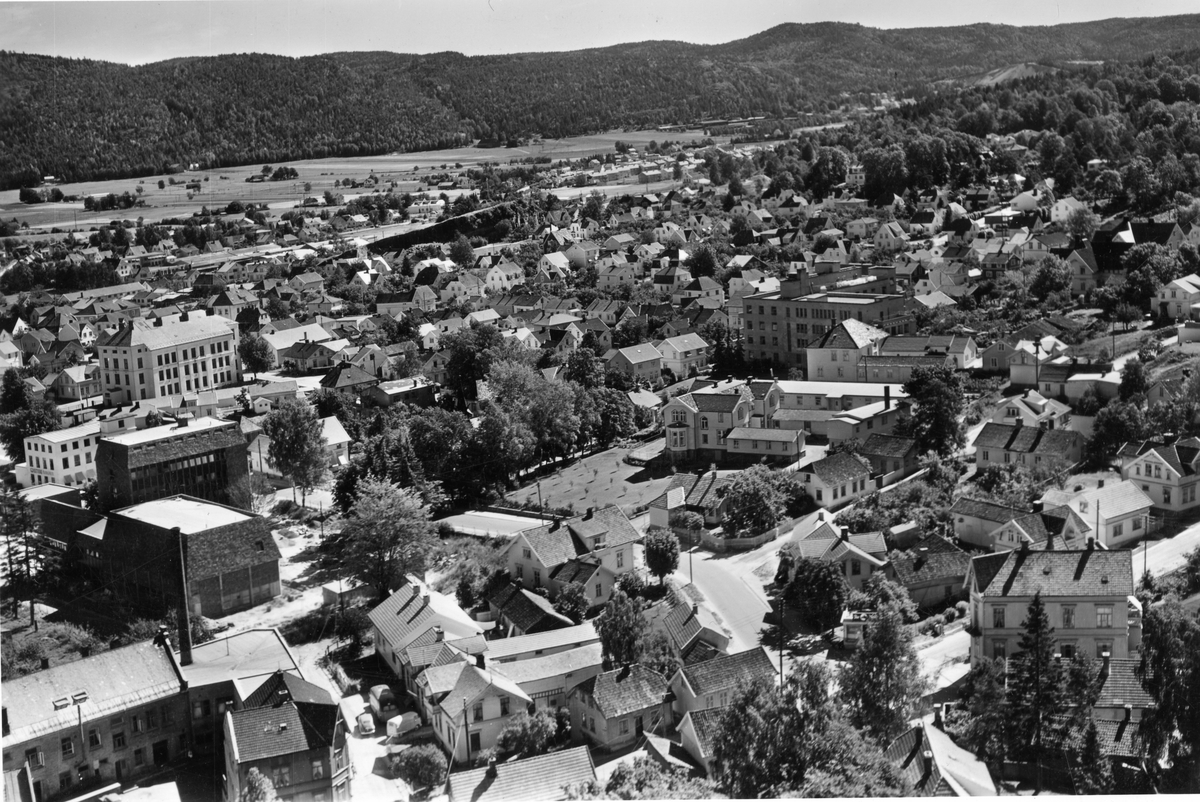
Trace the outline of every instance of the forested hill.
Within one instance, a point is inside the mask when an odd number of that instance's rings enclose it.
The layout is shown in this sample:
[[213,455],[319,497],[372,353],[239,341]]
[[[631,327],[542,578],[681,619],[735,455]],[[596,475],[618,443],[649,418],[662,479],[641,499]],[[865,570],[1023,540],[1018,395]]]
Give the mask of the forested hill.
[[1059,63],[1072,60],[1130,60],[1191,47],[1200,33],[1200,15],[1144,19],[1119,19],[1048,27],[976,26],[889,30],[839,23],[785,24],[746,39],[715,46],[649,42],[573,52],[467,57],[452,52],[420,56],[385,53],[340,53],[296,59],[264,55],[182,58],[135,67],[92,61],[0,52],[0,187],[11,188],[52,173],[70,181],[154,174],[166,164],[199,162],[214,166],[435,148],[477,138],[501,139],[532,133],[563,136],[615,128],[689,122],[708,116],[782,116],[824,109],[843,92],[913,91],[934,81],[967,76],[1022,62]]

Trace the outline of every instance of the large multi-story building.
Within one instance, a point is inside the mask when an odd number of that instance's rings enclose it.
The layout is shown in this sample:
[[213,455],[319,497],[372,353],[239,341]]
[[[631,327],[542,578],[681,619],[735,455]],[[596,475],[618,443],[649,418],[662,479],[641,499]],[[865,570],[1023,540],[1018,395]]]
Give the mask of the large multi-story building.
[[160,318],[149,324],[138,321],[122,324],[121,328],[97,342],[97,355],[103,371],[103,384],[106,403],[119,404],[183,392],[210,389],[239,382],[242,376],[240,360],[237,353],[237,327],[235,322],[219,316],[197,316],[184,313],[178,321],[165,322]]
[[820,292],[800,295],[800,281],[790,279],[782,282],[780,291],[747,296],[743,303],[743,350],[747,360],[799,367],[804,365],[806,349],[839,323],[848,320],[855,320],[869,324],[890,334],[911,333],[915,321],[909,310],[909,300],[903,295],[846,291]]
[[168,641],[160,639],[102,652],[14,679],[5,679],[3,686],[3,765],[5,773],[27,767],[35,799],[45,802],[74,797],[113,782],[127,783],[159,771],[189,750],[187,682]]
[[176,422],[103,437],[97,449],[96,461],[99,497],[108,509],[125,506],[181,493],[225,504],[248,477],[247,444],[236,423],[209,418],[192,419],[187,415],[181,415]]
[[96,477],[94,460],[100,433],[100,421],[94,420],[73,427],[46,432],[25,438],[26,461],[30,485],[53,484],[72,486],[81,485]]
[[1141,640],[1141,609],[1133,594],[1132,551],[1110,551],[1095,547],[1071,550],[1035,550],[1027,547],[973,558],[964,583],[970,592],[971,616],[971,662],[1015,656],[1030,603],[1039,592],[1053,628],[1057,651],[1067,659],[1078,652],[1097,659],[1107,655],[1119,659],[1129,658],[1139,648]]

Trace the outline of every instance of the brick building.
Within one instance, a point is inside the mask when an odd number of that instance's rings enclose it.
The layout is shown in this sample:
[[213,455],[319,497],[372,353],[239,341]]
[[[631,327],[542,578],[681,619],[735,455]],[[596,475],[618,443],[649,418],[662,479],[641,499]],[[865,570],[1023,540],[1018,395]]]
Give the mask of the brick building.
[[102,437],[98,446],[96,460],[99,497],[109,509],[153,500],[181,493],[220,503],[230,501],[230,491],[236,489],[249,476],[247,444],[236,423],[209,418],[192,419],[189,415],[183,415],[174,423]]
[[280,594],[279,560],[281,556],[265,519],[241,510],[181,495],[126,507],[108,514],[103,530],[100,565],[100,576],[115,592],[134,602],[175,604],[179,591],[178,544],[174,529],[182,536],[189,593],[188,606],[191,613],[215,618],[260,604]]

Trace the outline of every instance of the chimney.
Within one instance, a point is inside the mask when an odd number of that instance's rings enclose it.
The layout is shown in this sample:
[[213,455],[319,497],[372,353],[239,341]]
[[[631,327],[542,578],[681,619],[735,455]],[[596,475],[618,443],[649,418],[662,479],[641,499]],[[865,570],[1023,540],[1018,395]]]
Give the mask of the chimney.
[[692,612],[691,610],[692,617],[698,616],[698,604],[694,602],[692,605]]
[[1086,549],[1089,551],[1093,550],[1095,546],[1095,537],[1089,536],[1086,541]]
[[82,658],[90,657],[91,653],[91,647],[87,645],[83,645],[85,646],[80,646],[79,651]]
[[154,327],[162,327],[163,323],[163,319],[160,317],[155,317],[153,324]]
[[40,660],[40,666],[42,670],[50,669],[50,659],[47,657],[42,657]]
[[177,428],[186,428],[192,420],[194,416],[190,413],[184,413],[177,416],[176,420]]
[[938,703],[933,706],[934,717],[933,720],[933,725],[939,729],[944,729],[943,712],[943,704]]
[[179,661],[181,666],[192,665],[192,641],[190,631],[189,599],[190,595],[186,572],[186,564],[184,548],[184,541],[180,527],[173,527],[172,532],[178,544],[178,575],[180,586],[177,601],[177,618],[180,656]]
[[2,714],[2,733],[3,737],[7,737],[10,732],[10,728],[7,711],[7,707],[5,705],[0,711]]
[[588,507],[583,517],[583,520],[589,520],[593,518],[594,512],[595,507]]
[[1106,481],[1102,479],[1098,479],[1097,489],[1101,489],[1104,488],[1105,482]]
[[1106,650],[1102,654],[1102,665],[1100,675],[1101,680],[1106,679],[1109,675],[1110,669],[1111,655],[1110,651]]
[[495,778],[497,775],[496,758],[491,756],[488,760],[486,774],[490,778]]
[[1124,722],[1130,722],[1132,718],[1132,704],[1124,704]]
[[476,668],[483,670],[486,668],[486,659],[484,653],[480,653],[475,656],[475,660]]
[[822,522],[825,521],[825,513],[823,509],[818,511],[817,516],[817,520]]
[[189,319],[189,313],[186,311],[182,311],[179,318],[180,322],[187,322]]
[[440,642],[444,640],[444,631],[441,625],[435,625],[433,628],[436,642]]

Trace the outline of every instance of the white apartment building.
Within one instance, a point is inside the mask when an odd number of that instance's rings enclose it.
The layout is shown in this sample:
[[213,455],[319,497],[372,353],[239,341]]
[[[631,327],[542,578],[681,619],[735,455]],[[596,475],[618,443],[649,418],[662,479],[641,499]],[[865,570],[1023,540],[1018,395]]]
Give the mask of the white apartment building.
[[98,343],[97,353],[102,369],[106,404],[120,404],[173,394],[207,390],[239,382],[242,375],[240,360],[237,353],[237,328],[233,322],[218,316],[192,317],[173,322],[156,321],[153,325],[136,322],[125,325]]
[[100,420],[93,420],[73,427],[47,432],[25,438],[26,461],[32,486],[51,484],[78,486],[96,478],[95,456],[101,433]]

